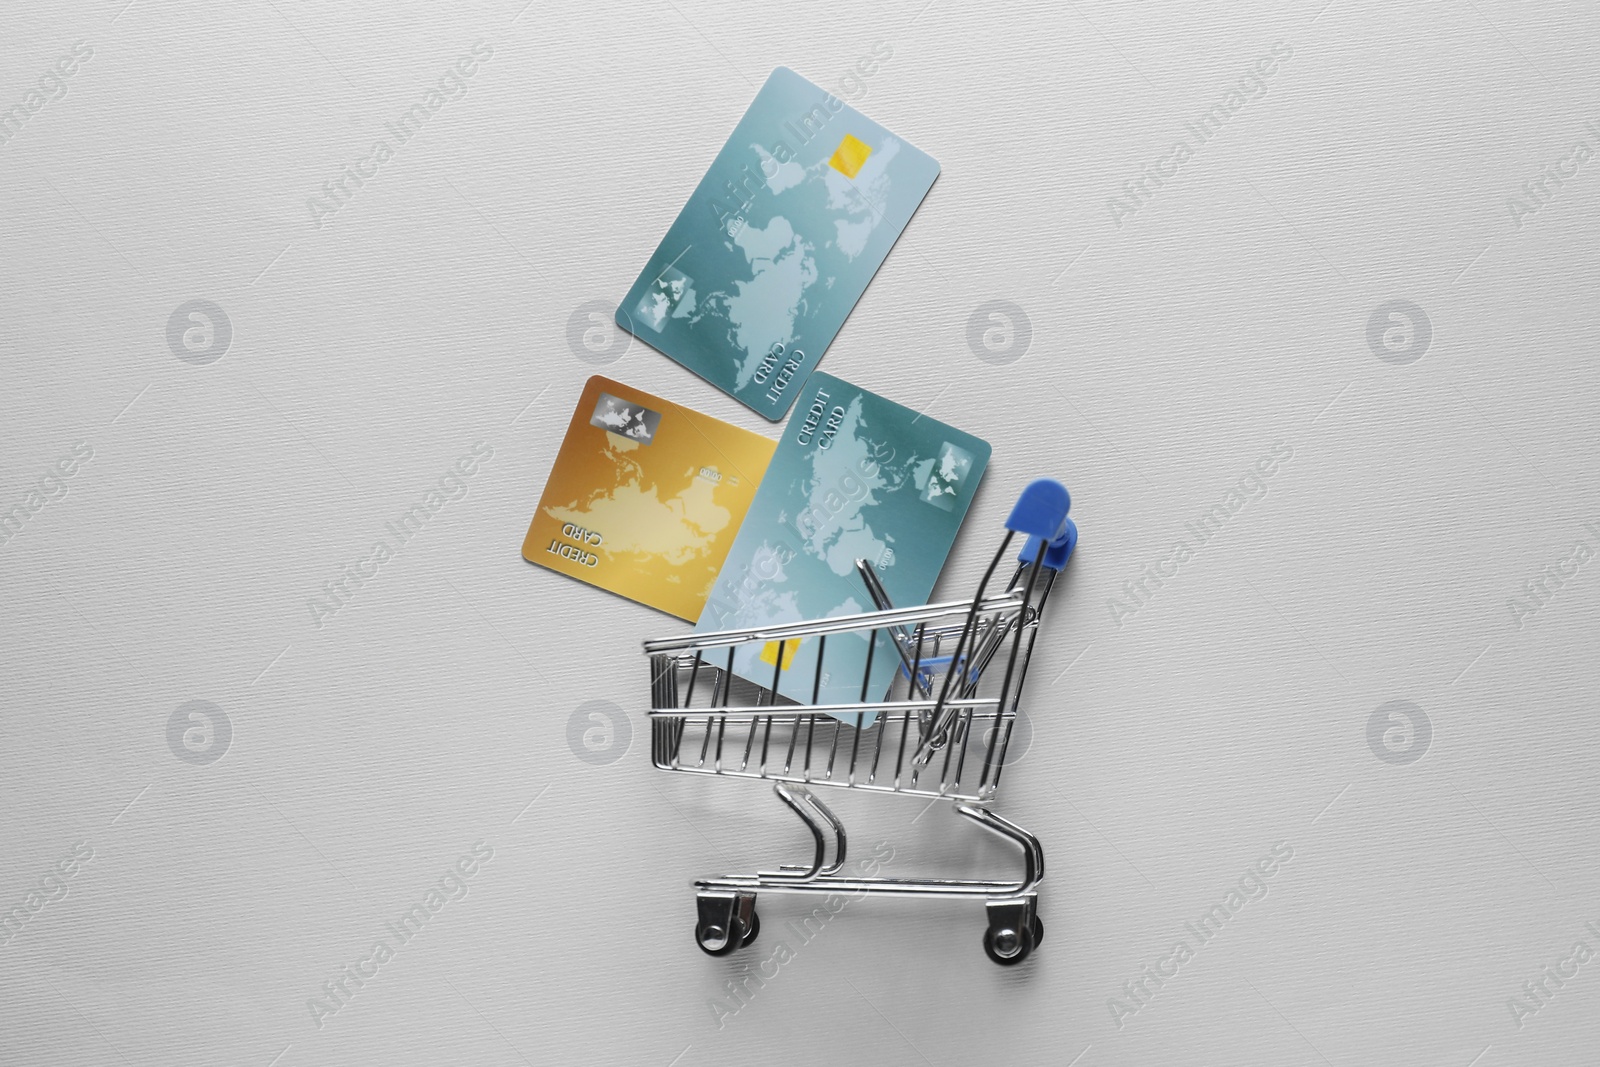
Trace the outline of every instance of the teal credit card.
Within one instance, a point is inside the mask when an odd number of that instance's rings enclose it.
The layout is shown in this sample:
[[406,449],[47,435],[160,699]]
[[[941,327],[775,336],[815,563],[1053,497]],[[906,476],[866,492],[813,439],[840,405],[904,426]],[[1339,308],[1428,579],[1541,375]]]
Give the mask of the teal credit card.
[[[926,604],[991,456],[989,443],[827,374],[817,372],[797,394],[801,396],[697,623],[696,633],[826,618],[876,609],[854,563],[859,558],[869,561],[895,607]],[[762,686],[771,686],[776,673],[780,695],[806,703],[853,703],[882,700],[900,663],[887,632],[880,633],[868,676],[868,640],[865,634],[835,634],[827,638],[820,689],[813,700],[819,642],[814,638],[783,642],[783,647],[737,646],[733,673]]]
[[939,174],[937,161],[789,69],[775,68],[618,308],[616,323],[770,420],[781,420]]

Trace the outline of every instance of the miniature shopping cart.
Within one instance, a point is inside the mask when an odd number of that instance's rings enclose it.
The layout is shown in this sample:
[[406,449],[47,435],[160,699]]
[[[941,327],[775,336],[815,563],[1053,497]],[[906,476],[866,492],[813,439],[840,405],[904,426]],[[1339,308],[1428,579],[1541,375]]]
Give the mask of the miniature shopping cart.
[[[870,894],[981,899],[986,902],[985,952],[998,964],[1019,964],[1043,938],[1036,890],[1044,875],[1043,847],[1034,835],[982,806],[996,795],[1041,612],[1077,541],[1067,490],[1055,481],[1039,480],[1026,487],[1007,521],[1007,533],[972,599],[911,607],[893,606],[868,562],[857,561],[858,573],[878,611],[645,642],[652,669],[652,760],[662,770],[772,780],[776,794],[809,828],[815,845],[811,862],[758,873],[698,880],[696,942],[708,954],[722,956],[754,941],[760,929],[755,907],[758,892]],[[843,872],[847,838],[840,820],[810,791],[817,785],[949,800],[960,815],[1022,847],[1023,877],[1014,881],[855,877]],[[824,691],[837,692],[838,680],[825,668],[831,639],[837,660],[848,641],[867,642],[858,702],[818,702]],[[783,677],[792,648],[815,641],[809,704],[784,693],[796,683]],[[773,667],[769,685],[735,675],[736,653],[755,646]],[[991,594],[988,587],[1018,533],[1025,541],[1005,591]],[[892,657],[893,680],[886,693],[875,682],[873,657]]]

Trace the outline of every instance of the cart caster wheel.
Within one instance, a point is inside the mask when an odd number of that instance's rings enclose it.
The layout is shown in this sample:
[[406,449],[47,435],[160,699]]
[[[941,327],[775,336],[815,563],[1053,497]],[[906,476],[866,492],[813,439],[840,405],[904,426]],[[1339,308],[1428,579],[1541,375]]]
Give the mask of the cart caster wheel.
[[[1029,956],[1036,943],[1034,929],[1032,924],[1027,931],[1018,931],[1006,929],[998,932],[992,929],[986,931],[983,938],[983,946],[986,953],[992,961],[1003,966],[1010,966],[1020,963]],[[1043,925],[1035,920],[1041,934]]]
[[712,956],[725,956],[754,942],[760,931],[759,915],[753,913],[750,927],[737,938],[726,937],[721,927],[715,925],[697,926],[695,933],[696,943],[703,951]]
[[701,950],[714,957],[726,956],[743,945],[743,941],[736,937],[728,937],[723,927],[715,925],[698,925],[695,930],[695,942]]
[[[727,955],[754,942],[760,931],[759,917],[753,907],[753,899],[741,907],[739,903],[725,898],[702,898],[700,917],[695,929],[696,945],[709,955],[718,957]],[[748,924],[740,919],[739,911],[748,909]]]

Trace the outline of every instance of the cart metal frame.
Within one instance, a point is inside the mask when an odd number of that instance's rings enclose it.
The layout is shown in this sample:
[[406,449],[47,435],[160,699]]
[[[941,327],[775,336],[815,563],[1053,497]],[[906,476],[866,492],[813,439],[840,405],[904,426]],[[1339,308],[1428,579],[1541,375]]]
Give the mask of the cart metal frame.
[[[755,940],[760,928],[755,906],[758,893],[829,893],[983,899],[986,909],[985,952],[999,964],[1019,964],[1040,943],[1044,928],[1037,912],[1037,888],[1045,874],[1044,849],[1036,836],[986,807],[996,796],[1042,611],[1077,541],[1067,490],[1054,480],[1029,484],[1013,508],[1004,538],[972,598],[914,607],[895,607],[868,562],[857,560],[857,572],[877,610],[860,614],[646,641],[652,676],[652,762],[659,770],[770,780],[776,795],[808,827],[814,844],[810,863],[696,880],[696,943],[710,955],[725,955]],[[852,877],[841,874],[849,841],[840,819],[812,792],[813,787],[838,787],[951,801],[957,814],[1021,848],[1022,874],[1013,880]],[[829,637],[855,634],[868,640],[859,702],[819,704]],[[811,703],[804,703],[779,693],[791,642],[817,641]],[[767,685],[735,674],[736,649],[760,644],[774,666]],[[1004,591],[989,595],[988,587],[1018,533],[1025,543]],[[894,654],[900,661],[888,693],[873,693],[873,657]]]

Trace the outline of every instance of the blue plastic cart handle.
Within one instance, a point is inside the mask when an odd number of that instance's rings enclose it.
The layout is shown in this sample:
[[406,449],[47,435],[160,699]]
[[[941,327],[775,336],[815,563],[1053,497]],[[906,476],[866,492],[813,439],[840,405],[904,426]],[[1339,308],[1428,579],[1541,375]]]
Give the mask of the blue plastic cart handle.
[[1039,479],[1029,484],[1020,496],[1007,523],[1008,529],[1028,535],[1018,559],[1023,563],[1032,563],[1037,557],[1041,546],[1048,545],[1044,553],[1043,565],[1054,571],[1063,569],[1077,544],[1077,527],[1067,515],[1070,508],[1070,495],[1064,486],[1052,479]]
[[[1049,543],[1044,556],[1044,566],[1053,571],[1059,572],[1064,568],[1075,548],[1078,538],[1078,532],[1074,522],[1068,517],[1064,522],[1064,528],[1061,534]],[[1032,563],[1036,558],[1042,539],[1030,536],[1018,558],[1020,563]]]
[[1061,536],[1070,506],[1070,496],[1066,488],[1052,479],[1038,479],[1028,485],[1019,497],[1006,523],[1008,529],[1052,542]]

